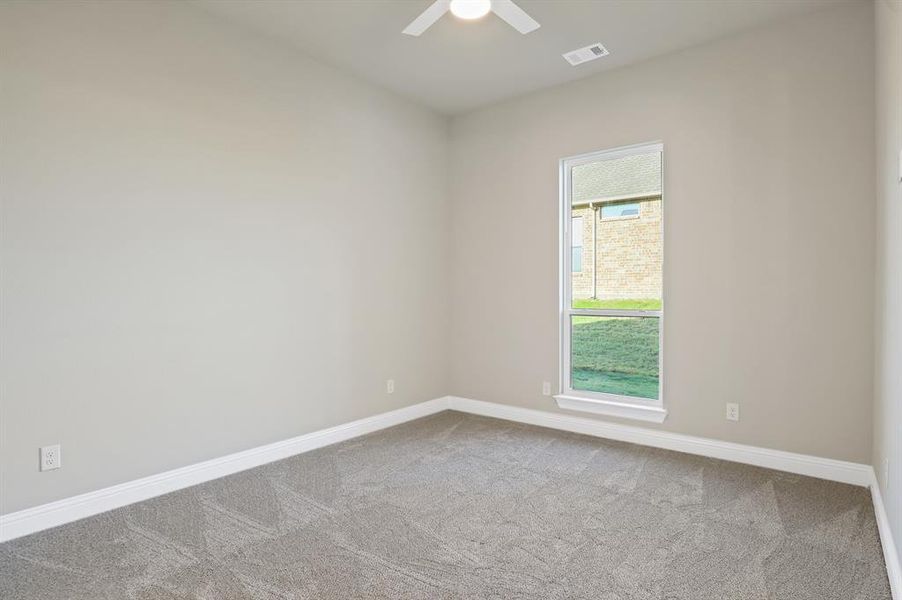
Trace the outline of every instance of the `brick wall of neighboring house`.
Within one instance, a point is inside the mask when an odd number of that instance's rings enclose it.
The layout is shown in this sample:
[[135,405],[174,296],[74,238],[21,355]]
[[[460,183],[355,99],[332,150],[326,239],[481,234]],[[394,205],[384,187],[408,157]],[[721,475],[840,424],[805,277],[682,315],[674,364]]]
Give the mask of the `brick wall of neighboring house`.
[[610,219],[599,219],[600,212],[587,207],[572,210],[572,217],[582,217],[582,271],[572,273],[573,298],[589,298],[593,296],[592,281],[593,250],[595,246],[592,242],[592,218],[598,219],[597,224],[597,297],[601,299],[615,299],[660,298],[662,283],[662,255],[661,198],[639,200],[639,216]]

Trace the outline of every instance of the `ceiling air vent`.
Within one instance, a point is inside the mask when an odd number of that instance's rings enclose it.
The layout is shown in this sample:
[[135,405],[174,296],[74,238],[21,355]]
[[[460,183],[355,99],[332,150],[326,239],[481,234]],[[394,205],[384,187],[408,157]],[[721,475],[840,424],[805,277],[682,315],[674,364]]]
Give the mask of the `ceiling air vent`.
[[568,52],[562,55],[571,65],[575,66],[605,56],[609,54],[608,50],[600,43],[596,43],[577,50]]

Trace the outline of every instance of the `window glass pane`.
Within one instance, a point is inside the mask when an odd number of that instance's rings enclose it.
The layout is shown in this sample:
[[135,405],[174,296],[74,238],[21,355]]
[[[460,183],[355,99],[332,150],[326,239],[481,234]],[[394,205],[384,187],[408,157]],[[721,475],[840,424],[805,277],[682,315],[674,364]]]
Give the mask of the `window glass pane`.
[[576,216],[572,218],[572,226],[571,247],[583,247],[583,216]]
[[578,246],[571,247],[571,269],[573,273],[578,273],[582,271],[582,247]]
[[572,217],[571,230],[571,272],[578,273],[582,271],[583,228],[583,217]]
[[[582,231],[580,270],[571,269],[571,295],[573,308],[660,310],[661,302],[663,253],[662,236],[661,158],[659,150],[611,159],[603,159],[571,167],[571,218],[585,220],[580,229],[572,228],[572,238]],[[571,238],[571,247],[578,244]]]
[[601,207],[601,219],[609,219],[631,217],[638,217],[640,213],[640,204],[637,202],[629,202],[625,203],[615,203],[603,204]]
[[656,400],[659,396],[659,331],[660,319],[656,317],[605,317],[571,316],[571,387],[576,390],[615,394]]

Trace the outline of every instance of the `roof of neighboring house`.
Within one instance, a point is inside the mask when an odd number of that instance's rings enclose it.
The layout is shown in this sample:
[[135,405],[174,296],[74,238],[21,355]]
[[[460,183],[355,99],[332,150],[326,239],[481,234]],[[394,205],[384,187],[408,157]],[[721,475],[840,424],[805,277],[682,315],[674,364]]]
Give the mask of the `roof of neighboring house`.
[[577,203],[610,198],[637,197],[661,194],[661,152],[653,152],[645,154],[638,154],[576,166],[572,170],[572,203]]

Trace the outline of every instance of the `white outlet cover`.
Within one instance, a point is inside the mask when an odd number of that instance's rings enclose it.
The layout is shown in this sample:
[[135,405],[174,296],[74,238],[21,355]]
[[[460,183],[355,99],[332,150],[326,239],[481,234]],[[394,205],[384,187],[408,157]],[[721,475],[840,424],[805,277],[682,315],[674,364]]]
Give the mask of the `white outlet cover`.
[[542,387],[542,392],[544,396],[550,396],[551,394],[551,383],[546,381],[547,382],[543,382]]
[[386,381],[386,391],[389,395],[390,394],[394,393],[395,387],[395,381],[392,379],[390,379]]
[[740,417],[739,418],[740,413],[739,404],[735,403],[726,403],[726,419],[732,421],[739,421]]
[[40,448],[40,471],[45,471],[57,469],[61,468],[61,453],[60,444],[43,447]]

